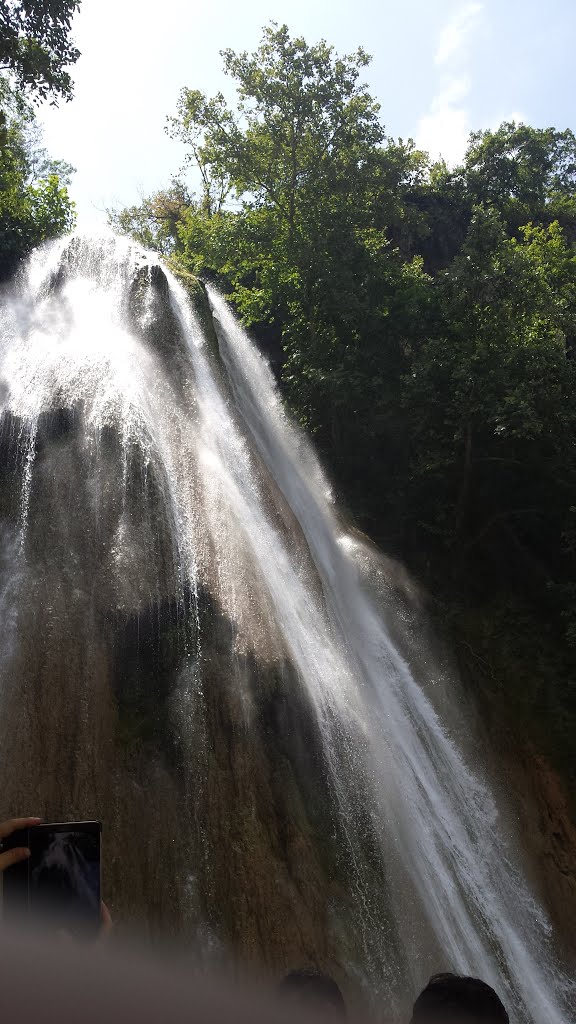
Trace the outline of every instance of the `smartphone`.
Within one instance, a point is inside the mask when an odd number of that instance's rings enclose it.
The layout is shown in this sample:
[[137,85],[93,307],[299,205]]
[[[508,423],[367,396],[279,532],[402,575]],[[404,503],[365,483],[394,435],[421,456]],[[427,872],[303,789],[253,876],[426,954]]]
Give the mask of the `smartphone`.
[[38,929],[63,931],[77,938],[88,938],[97,936],[100,926],[101,884],[101,822],[86,821],[36,825],[14,833],[4,841],[4,848],[27,847],[30,851],[30,858],[5,870],[3,874],[3,916],[6,921],[29,924]]

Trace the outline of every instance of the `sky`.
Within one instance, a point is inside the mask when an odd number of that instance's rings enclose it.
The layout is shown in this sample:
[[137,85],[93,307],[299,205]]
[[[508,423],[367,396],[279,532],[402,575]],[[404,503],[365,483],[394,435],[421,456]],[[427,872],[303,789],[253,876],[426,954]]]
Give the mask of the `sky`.
[[497,127],[504,119],[522,121],[535,127],[576,128],[573,79],[573,49],[576,36],[576,0],[319,0],[98,0],[83,0],[72,31],[82,55],[73,70],[75,97],[70,103],[41,109],[45,143],[52,156],[69,161],[76,169],[71,189],[81,226],[106,221],[106,210],[134,204],[143,196],[168,185],[183,163],[184,150],[164,132],[166,117],[174,113],[180,89],[185,86],[234,98],[233,84],[223,73],[220,49],[255,50],[264,25],[273,19],[312,43],[323,38],[343,54],[362,46],[374,57],[364,76],[377,101],[389,136],[414,139],[418,145],[453,165],[463,156],[469,131]]

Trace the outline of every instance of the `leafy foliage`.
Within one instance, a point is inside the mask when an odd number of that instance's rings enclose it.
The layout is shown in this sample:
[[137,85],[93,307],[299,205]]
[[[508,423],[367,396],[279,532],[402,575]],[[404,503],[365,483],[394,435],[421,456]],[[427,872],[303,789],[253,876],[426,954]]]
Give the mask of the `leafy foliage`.
[[72,92],[72,83],[67,68],[76,62],[80,54],[69,38],[73,15],[80,5],[80,0],[0,0],[0,69],[13,75],[19,88],[42,99],[62,97],[68,99]]
[[67,69],[78,59],[79,54],[70,39],[71,22],[81,0],[0,0],[0,134],[0,281],[13,273],[21,259],[35,246],[72,228],[74,221],[74,210],[66,189],[73,169],[68,164],[51,159],[42,146],[39,127],[27,96],[37,100],[71,98],[72,82]]
[[193,206],[193,201],[186,188],[176,180],[170,189],[155,194],[144,199],[140,205],[129,207],[110,215],[112,226],[120,233],[129,233],[137,236],[141,244],[164,255],[170,255],[174,249],[174,240],[177,235],[179,225]]
[[19,261],[35,246],[72,228],[74,221],[74,210],[66,188],[73,168],[61,161],[52,160],[41,145],[38,127],[32,111],[23,100],[11,97],[5,86],[3,96],[4,102],[0,115],[0,281],[14,272]]
[[342,58],[323,42],[314,47],[271,24],[254,54],[223,52],[225,70],[237,83],[237,105],[186,88],[167,130],[184,141],[200,190],[193,196],[179,185],[115,216],[116,225],[167,254],[188,272],[216,276],[279,370],[286,398],[320,445],[346,502],[375,537],[406,560],[431,588],[439,621],[449,625],[467,673],[495,716],[541,745],[576,780],[574,753],[576,640],[576,140],[571,132],[510,124],[472,135],[461,167],[433,163],[411,143],[387,139],[375,102],[359,78],[369,59],[363,51]]

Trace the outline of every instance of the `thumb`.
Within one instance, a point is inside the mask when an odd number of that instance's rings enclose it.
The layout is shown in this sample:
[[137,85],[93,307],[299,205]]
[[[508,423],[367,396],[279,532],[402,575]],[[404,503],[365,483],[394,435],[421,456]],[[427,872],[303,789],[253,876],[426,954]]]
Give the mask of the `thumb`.
[[113,925],[112,918],[109,909],[106,904],[102,900],[101,905],[101,932],[108,932],[112,929]]
[[26,848],[15,848],[0,854],[0,872],[1,872],[13,865],[29,858],[30,854],[30,850]]

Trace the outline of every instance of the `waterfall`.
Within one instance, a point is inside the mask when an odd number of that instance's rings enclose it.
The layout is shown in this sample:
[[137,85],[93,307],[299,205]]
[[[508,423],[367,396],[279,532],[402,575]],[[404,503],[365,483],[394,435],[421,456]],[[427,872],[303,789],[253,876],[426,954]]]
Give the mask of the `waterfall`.
[[283,409],[270,369],[217,293],[178,281],[154,256],[119,238],[71,236],[36,251],[2,300],[0,326],[0,610],[0,732],[3,772],[2,811],[103,818],[105,884],[121,914],[153,933],[172,933],[206,955],[229,954],[277,970],[311,959],[373,994],[383,1012],[402,1013],[432,972],[449,969],[481,976],[500,992],[517,1024],[560,1024],[568,1019],[573,990],[556,956],[552,929],[525,872],[506,813],[479,755],[468,713],[458,706],[458,688],[436,661],[422,618],[391,584],[387,562],[343,521],[314,450]]

